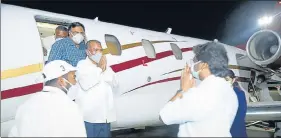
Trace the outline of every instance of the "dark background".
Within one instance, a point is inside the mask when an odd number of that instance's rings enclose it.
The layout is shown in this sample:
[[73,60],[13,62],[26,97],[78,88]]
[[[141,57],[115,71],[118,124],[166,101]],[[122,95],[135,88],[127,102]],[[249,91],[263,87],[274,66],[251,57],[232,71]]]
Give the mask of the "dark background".
[[100,21],[108,22],[158,31],[164,32],[168,27],[173,28],[172,33],[175,34],[193,37],[210,40],[217,39],[220,41],[234,46],[243,43],[245,43],[252,33],[260,29],[256,25],[257,18],[265,13],[269,13],[276,8],[276,1],[251,1],[247,2],[237,1],[178,1],[112,1],[105,0],[101,1],[87,1],[83,0],[75,1],[64,1],[60,0],[56,1],[46,1],[24,0],[3,0],[2,3],[10,4],[48,11],[52,12],[93,19],[98,16]]

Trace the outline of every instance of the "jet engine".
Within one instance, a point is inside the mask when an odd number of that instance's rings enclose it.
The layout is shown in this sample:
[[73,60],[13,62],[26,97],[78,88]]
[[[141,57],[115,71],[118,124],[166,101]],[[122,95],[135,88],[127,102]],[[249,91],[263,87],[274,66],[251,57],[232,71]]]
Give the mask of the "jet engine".
[[275,32],[271,30],[260,30],[252,35],[248,41],[246,46],[246,50],[247,54],[251,61],[260,66],[269,68],[273,70],[276,70],[280,68],[281,66],[281,39],[280,35]]

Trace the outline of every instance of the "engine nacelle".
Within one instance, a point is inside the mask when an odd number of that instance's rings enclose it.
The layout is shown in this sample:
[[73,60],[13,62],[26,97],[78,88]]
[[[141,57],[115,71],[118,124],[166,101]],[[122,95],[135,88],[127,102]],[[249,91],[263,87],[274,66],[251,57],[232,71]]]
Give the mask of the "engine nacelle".
[[248,41],[246,46],[246,50],[247,54],[251,61],[260,66],[267,67],[272,69],[275,70],[281,67],[281,40],[280,35],[275,32],[271,30],[262,30],[253,34]]

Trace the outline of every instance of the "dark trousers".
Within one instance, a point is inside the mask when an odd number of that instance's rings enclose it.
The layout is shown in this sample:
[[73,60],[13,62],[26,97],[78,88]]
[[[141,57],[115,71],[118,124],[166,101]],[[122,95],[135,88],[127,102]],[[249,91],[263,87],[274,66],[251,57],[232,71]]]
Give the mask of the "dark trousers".
[[110,123],[93,123],[85,122],[86,129],[87,135],[87,137],[111,137],[111,133],[110,128],[111,130]]

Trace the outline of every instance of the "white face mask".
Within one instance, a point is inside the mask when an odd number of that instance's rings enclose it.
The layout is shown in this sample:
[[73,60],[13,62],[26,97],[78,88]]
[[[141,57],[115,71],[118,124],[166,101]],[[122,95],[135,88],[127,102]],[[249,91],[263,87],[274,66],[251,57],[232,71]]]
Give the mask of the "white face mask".
[[76,99],[79,89],[80,88],[78,84],[76,82],[76,84],[70,87],[67,93],[67,94],[70,98],[72,100]]
[[72,86],[73,88],[73,86],[69,81],[64,78],[63,77],[64,81],[66,81],[70,86],[68,90],[65,86],[62,86],[63,89],[68,93]]
[[101,58],[102,58],[102,53],[99,52],[93,55],[89,56],[89,58],[97,63],[99,63]]
[[200,61],[199,61],[195,63],[191,62],[191,68],[190,66],[191,70],[191,74],[192,74],[194,78],[199,79],[199,72],[201,71],[195,71],[195,66],[200,63],[202,62]]
[[84,40],[84,36],[80,33],[76,33],[78,34],[74,35],[71,33],[73,35],[72,40],[77,44],[79,44]]

